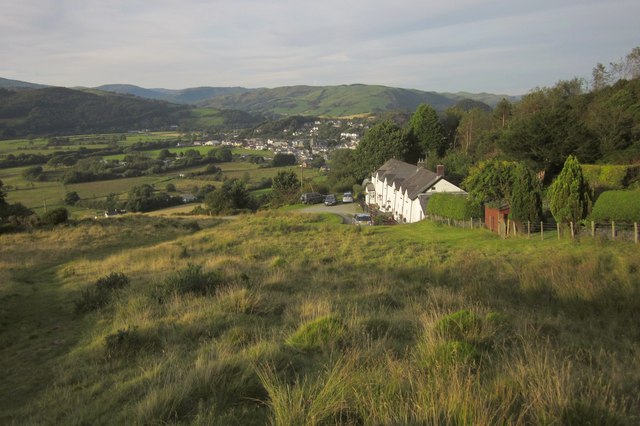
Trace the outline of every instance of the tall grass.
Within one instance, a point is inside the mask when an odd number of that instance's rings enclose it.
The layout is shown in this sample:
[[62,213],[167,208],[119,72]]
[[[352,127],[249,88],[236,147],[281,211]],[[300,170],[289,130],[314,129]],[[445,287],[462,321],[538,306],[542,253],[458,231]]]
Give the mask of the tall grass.
[[[0,236],[0,290],[5,318],[0,325],[0,352],[8,367],[1,375],[0,421],[4,423],[277,424],[451,424],[462,425],[527,424],[637,424],[640,389],[639,253],[624,244],[505,241],[477,230],[461,232],[426,223],[358,232],[313,215],[263,213],[190,233],[178,223],[154,218],[129,219],[104,225],[84,223],[48,231]],[[114,271],[122,271],[131,281],[97,310],[74,316],[73,305],[83,289]],[[215,271],[215,282],[204,291],[190,291],[193,283]],[[172,291],[160,291],[173,282]]]

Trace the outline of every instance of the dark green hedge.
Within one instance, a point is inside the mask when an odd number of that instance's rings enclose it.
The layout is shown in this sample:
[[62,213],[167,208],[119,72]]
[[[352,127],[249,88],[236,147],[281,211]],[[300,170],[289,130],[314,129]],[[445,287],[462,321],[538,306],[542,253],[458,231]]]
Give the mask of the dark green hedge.
[[448,194],[441,193],[443,194],[435,194],[430,197],[427,204],[427,213],[433,215],[459,220],[467,220],[471,218],[480,218],[483,216],[481,207],[472,203],[467,196],[462,195]]
[[598,198],[593,208],[591,215],[591,219],[595,221],[625,221],[640,222],[640,191],[620,190],[604,191]]

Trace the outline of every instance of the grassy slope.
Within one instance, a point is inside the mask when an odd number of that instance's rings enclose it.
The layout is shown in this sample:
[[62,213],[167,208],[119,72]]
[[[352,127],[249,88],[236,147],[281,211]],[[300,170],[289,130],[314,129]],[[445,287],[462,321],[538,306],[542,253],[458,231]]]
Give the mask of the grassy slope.
[[[91,222],[50,231],[0,236],[0,295],[3,307],[0,334],[0,353],[4,366],[0,383],[0,422],[77,424],[136,423],[263,424],[270,419],[277,424],[357,423],[374,424],[438,423],[474,424],[523,423],[636,424],[640,380],[638,315],[640,255],[635,245],[592,242],[501,240],[486,231],[445,228],[430,223],[363,229],[339,225],[320,216],[272,213],[238,218],[189,235],[179,223],[138,218],[125,221]],[[219,291],[208,296],[180,294],[157,299],[168,276],[190,264],[198,265],[223,277]],[[113,271],[125,272],[132,283],[103,310],[73,316],[73,301],[97,279]],[[445,316],[462,308],[470,312],[456,324]],[[120,339],[108,349],[105,338],[120,331]]]
[[453,105],[456,101],[436,93],[369,85],[343,85],[341,86],[295,86],[270,89],[260,89],[246,93],[220,97],[210,100],[209,105],[214,107],[238,109],[260,112],[268,112],[285,115],[341,116],[399,110],[406,110],[413,111],[420,103],[424,102],[432,105],[439,110]]

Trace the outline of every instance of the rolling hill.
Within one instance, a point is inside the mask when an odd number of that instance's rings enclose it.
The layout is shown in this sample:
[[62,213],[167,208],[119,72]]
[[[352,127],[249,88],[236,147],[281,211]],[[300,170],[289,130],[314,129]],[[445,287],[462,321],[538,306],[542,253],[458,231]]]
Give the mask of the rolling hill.
[[133,85],[127,84],[110,84],[97,87],[94,89],[122,94],[128,94],[144,98],[168,101],[168,102],[184,104],[196,104],[207,101],[216,97],[246,92],[251,90],[239,87],[200,87],[177,90],[157,88],[148,89]]
[[96,89],[154,99],[160,99],[172,102],[203,105],[216,108],[247,111],[268,116],[289,116],[294,115],[327,116],[331,117],[378,113],[392,111],[414,111],[420,103],[427,103],[439,111],[453,106],[461,100],[468,99],[485,103],[493,108],[504,96],[511,101],[517,101],[518,97],[485,93],[475,94],[466,92],[456,93],[441,93],[374,85],[354,84],[334,86],[289,86],[283,87],[250,89],[239,87],[202,87],[179,90],[159,89],[147,89],[130,85],[104,85]]
[[23,89],[27,88],[29,89],[42,88],[49,87],[49,86],[33,83],[16,80],[6,79],[0,77],[0,88],[11,89]]
[[152,128],[156,129],[171,126],[190,115],[190,108],[185,106],[98,91],[85,91],[56,87],[51,88],[16,90],[0,89],[0,138],[34,135],[70,134],[121,131],[143,128]]

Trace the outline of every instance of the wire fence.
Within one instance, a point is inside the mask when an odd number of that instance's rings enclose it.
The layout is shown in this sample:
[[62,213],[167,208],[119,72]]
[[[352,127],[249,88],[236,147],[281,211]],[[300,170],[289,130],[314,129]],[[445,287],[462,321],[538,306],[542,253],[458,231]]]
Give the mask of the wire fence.
[[554,222],[519,222],[508,220],[498,220],[494,222],[494,218],[490,218],[486,221],[480,218],[473,218],[466,220],[459,220],[437,216],[429,215],[428,219],[434,222],[462,228],[475,229],[487,229],[505,238],[523,238],[544,240],[549,239],[583,239],[588,238],[605,240],[626,241],[632,241],[638,244],[640,237],[638,222],[618,222],[614,221],[606,222],[584,221],[577,223],[561,224]]

